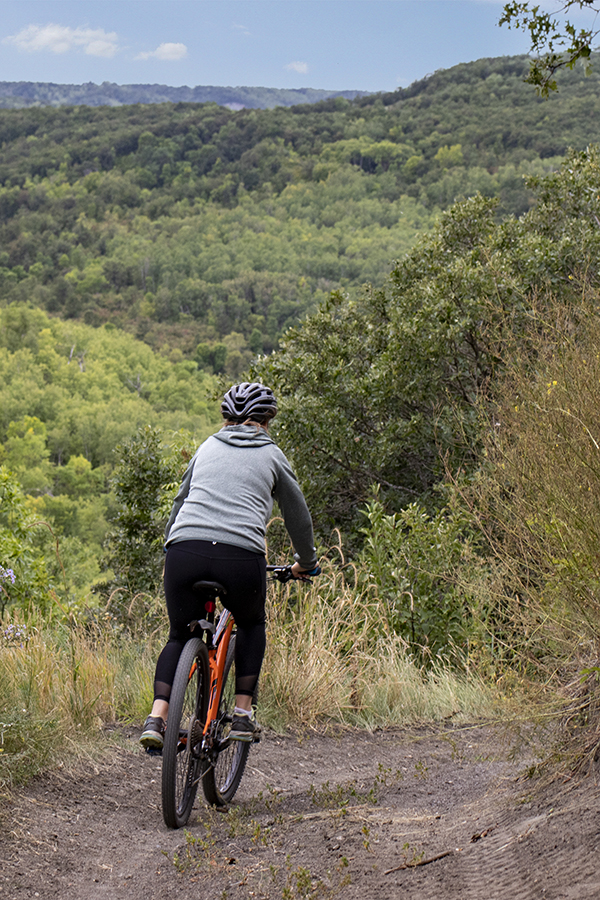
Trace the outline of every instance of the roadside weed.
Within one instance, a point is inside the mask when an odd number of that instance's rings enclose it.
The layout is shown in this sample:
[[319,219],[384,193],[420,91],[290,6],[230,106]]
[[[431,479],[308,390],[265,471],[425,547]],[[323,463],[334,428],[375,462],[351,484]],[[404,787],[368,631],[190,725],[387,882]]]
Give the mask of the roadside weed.
[[418,851],[416,848],[411,846],[409,842],[405,842],[402,847],[402,850],[406,865],[411,866],[417,865],[424,857],[424,851],[422,850]]
[[414,768],[415,769],[414,776],[419,779],[426,780],[428,771],[428,767],[421,759],[415,763]]

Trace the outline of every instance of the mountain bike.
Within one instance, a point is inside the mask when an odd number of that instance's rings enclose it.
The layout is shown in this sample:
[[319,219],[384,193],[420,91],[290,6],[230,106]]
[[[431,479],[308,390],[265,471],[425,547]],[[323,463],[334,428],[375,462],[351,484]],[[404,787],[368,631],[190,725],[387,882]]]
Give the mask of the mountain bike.
[[[192,588],[199,594],[199,607],[204,609],[205,617],[188,624],[192,635],[185,645],[178,664],[171,692],[167,725],[162,753],[162,805],[164,821],[171,828],[183,827],[188,821],[200,782],[207,802],[215,806],[223,806],[230,802],[237,790],[244,772],[251,743],[229,739],[235,702],[235,622],[230,612],[225,608],[215,617],[217,600],[223,601],[227,591],[217,582],[197,581]],[[273,580],[285,583],[293,579],[292,566],[266,566]],[[257,700],[257,688],[252,702]],[[258,734],[252,742],[259,740]]]

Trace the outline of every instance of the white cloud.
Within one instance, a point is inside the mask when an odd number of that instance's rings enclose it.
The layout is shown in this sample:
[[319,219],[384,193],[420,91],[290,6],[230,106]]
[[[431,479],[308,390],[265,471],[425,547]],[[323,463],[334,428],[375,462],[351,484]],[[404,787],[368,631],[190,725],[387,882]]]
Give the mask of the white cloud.
[[56,54],[63,54],[76,49],[82,49],[87,55],[112,58],[118,50],[118,35],[114,32],[106,33],[103,29],[75,28],[50,23],[46,25],[30,25],[14,35],[9,36],[3,39],[3,43],[15,45],[18,50],[31,53],[40,52],[52,52]]
[[182,43],[161,43],[155,51],[142,52],[135,57],[136,60],[146,60],[152,58],[162,60],[174,61],[182,59],[187,56],[187,46]]
[[306,74],[308,71],[308,67],[307,63],[299,61],[295,61],[288,64],[283,68],[292,71],[294,71],[300,74]]
[[234,23],[232,26],[232,28],[241,32],[245,35],[247,36],[251,36],[251,33],[246,26],[242,24],[238,24]]

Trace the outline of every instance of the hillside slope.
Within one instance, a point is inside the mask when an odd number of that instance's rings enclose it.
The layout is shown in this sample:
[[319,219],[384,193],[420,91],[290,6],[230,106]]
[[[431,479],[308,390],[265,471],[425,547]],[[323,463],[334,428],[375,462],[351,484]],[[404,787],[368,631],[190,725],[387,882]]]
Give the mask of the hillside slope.
[[332,288],[351,290],[368,281],[381,286],[395,259],[403,257],[444,207],[477,191],[500,198],[500,213],[522,214],[533,201],[522,176],[554,170],[569,146],[580,149],[600,138],[600,83],[597,71],[586,79],[579,68],[564,75],[558,97],[541,101],[522,80],[527,67],[526,57],[482,60],[437,73],[404,90],[350,100],[339,97],[316,104],[264,110],[231,111],[215,104],[170,103],[113,108],[88,106],[0,110],[0,302],[27,301],[64,317],[82,317],[92,325],[109,321],[134,332],[152,345],[178,348],[206,369],[237,377],[254,353],[275,347],[283,331],[321,303]]
[[137,103],[148,104],[171,102],[191,102],[200,103],[213,102],[233,108],[259,108],[264,109],[280,106],[288,107],[301,103],[312,103],[338,96],[351,100],[358,96],[366,96],[368,92],[354,90],[344,91],[331,91],[311,88],[287,89],[239,86],[235,87],[217,86],[175,86],[156,84],[133,84],[123,85],[107,82],[97,85],[91,82],[79,85],[36,82],[0,82],[0,108],[15,108],[37,106],[85,105],[94,107],[101,106],[118,106]]

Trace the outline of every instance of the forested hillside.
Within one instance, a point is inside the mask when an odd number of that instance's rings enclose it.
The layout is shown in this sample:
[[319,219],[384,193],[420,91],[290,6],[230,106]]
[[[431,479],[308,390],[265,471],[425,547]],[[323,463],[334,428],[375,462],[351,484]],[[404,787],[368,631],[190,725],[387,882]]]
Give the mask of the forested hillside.
[[179,350],[206,369],[237,377],[255,353],[275,348],[283,330],[320,305],[333,288],[351,289],[366,281],[382,286],[393,260],[402,257],[448,204],[477,191],[499,198],[499,214],[525,212],[533,200],[522,176],[551,170],[569,145],[579,148],[600,137],[598,74],[586,79],[578,68],[565,76],[559,96],[550,103],[537,98],[521,80],[527,66],[525,58],[503,58],[457,66],[397,92],[349,101],[340,98],[309,106],[233,112],[213,104],[167,104],[113,108],[66,107],[0,111],[0,302],[27,301],[57,315],[97,325],[111,321],[156,346]]

